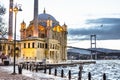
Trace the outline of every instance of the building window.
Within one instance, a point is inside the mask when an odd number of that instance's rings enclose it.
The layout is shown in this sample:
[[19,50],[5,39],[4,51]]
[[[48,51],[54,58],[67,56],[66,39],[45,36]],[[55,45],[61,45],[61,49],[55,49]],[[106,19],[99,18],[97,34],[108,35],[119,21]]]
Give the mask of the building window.
[[41,43],[39,43],[40,47],[41,49]]
[[0,52],[2,49],[2,45],[0,45]]
[[52,44],[50,42],[50,49],[52,49]]
[[44,43],[40,43],[40,48],[44,48]]
[[10,46],[8,44],[8,50],[10,50]]
[[44,38],[46,36],[43,34],[41,34],[41,38]]
[[39,47],[39,42],[38,44],[38,49]]
[[43,43],[41,43],[41,48],[43,48]]
[[28,48],[30,48],[30,43],[28,43]]
[[49,48],[48,47],[47,43],[45,43],[45,49]]
[[54,48],[55,44],[53,44],[53,49],[56,49]]
[[3,50],[5,50],[5,46],[3,46]]
[[42,48],[44,48],[44,42],[42,45]]
[[24,48],[26,48],[26,43],[24,43]]
[[31,33],[30,35],[27,37],[31,37]]
[[35,45],[33,41],[32,46],[32,48],[34,48],[34,44]]

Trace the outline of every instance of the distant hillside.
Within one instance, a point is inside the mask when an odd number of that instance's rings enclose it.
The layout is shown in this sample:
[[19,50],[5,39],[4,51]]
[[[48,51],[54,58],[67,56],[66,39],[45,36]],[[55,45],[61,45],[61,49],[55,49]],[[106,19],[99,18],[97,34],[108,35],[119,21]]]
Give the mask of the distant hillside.
[[87,50],[83,49],[85,50],[81,49],[68,49],[67,52],[70,52],[82,54],[90,54],[92,52],[89,50],[98,51],[96,52],[107,53],[120,53],[120,50],[116,50],[103,48],[95,48],[97,49],[93,48],[91,49],[90,48]]
[[68,49],[67,52],[75,53],[84,54],[90,54],[90,51],[86,50],[78,49]]
[[[96,51],[98,51],[106,53],[120,53],[120,50],[109,49],[103,48],[96,48]],[[90,50],[95,50],[95,48],[94,48]]]
[[[89,50],[96,51],[98,58],[102,59],[100,58],[107,58],[105,57],[109,58],[113,58],[111,59],[116,58],[120,58],[120,50],[116,50],[103,48],[99,48],[93,49],[95,48],[90,49],[90,47],[87,51],[87,49],[81,49],[83,48],[79,49],[71,49],[73,48],[67,50],[68,55],[68,59],[72,59],[70,58],[73,57],[73,59],[89,59],[91,56],[91,51]],[[94,58],[96,54],[93,54]]]

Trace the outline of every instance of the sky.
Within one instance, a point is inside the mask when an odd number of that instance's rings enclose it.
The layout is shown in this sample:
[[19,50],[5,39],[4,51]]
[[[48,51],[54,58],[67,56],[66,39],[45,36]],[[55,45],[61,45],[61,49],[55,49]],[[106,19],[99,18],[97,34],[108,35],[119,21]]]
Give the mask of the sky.
[[[39,0],[39,14],[43,13],[44,7],[46,11],[46,13],[50,14],[55,17],[56,20],[59,21],[60,25],[62,25],[65,23],[68,27],[68,45],[76,46],[81,47],[89,48],[90,46],[90,35],[95,34],[97,35],[97,47],[101,46],[100,47],[100,48],[104,47],[105,48],[116,49],[120,49],[120,4],[119,6],[120,0]],[[24,20],[28,26],[30,21],[33,20],[33,1],[35,0],[14,0],[14,6],[17,2],[17,4],[21,4],[22,6],[23,11],[18,13],[17,16],[17,25],[18,25],[17,29],[19,32],[20,27],[20,23]],[[9,0],[0,0],[0,2],[2,2],[7,9],[6,16],[5,14],[6,24],[8,24],[8,14]],[[19,34],[18,32],[18,36],[19,38]]]

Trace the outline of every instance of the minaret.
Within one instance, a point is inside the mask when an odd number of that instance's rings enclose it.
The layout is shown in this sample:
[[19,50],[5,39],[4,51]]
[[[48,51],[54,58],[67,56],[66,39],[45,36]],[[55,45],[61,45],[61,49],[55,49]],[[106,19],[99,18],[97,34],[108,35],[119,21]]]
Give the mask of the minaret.
[[21,34],[21,40],[25,39],[26,37],[26,23],[23,21],[21,24],[20,34],[21,32],[20,36]]
[[10,9],[13,9],[13,0],[11,0],[9,1],[10,5],[9,3],[9,23],[8,28],[9,26],[8,33],[8,39],[11,40],[12,40],[13,34],[12,36],[13,32],[12,34],[13,30],[13,13],[14,12],[10,11]]
[[33,35],[34,37],[38,37],[38,0],[34,0],[34,28]]

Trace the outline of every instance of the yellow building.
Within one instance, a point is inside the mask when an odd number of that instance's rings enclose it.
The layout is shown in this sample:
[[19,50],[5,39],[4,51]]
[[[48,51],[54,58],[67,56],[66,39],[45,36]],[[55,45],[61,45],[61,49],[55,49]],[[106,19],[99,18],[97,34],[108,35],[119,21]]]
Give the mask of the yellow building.
[[36,59],[37,60],[41,60],[45,59],[48,61],[46,62],[53,63],[57,63],[62,61],[66,61],[67,57],[66,44],[67,46],[67,26],[65,24],[62,26],[60,26],[59,22],[51,15],[46,13],[45,9],[43,12],[43,13],[38,15],[38,22],[37,20],[38,31],[37,33],[38,37],[34,37],[34,28],[35,28],[34,24],[34,20],[31,21],[28,27],[26,27],[26,23],[23,21],[21,24],[21,31],[20,29],[21,37],[21,42],[20,40],[21,46],[21,57],[24,57],[25,59],[32,60]]

